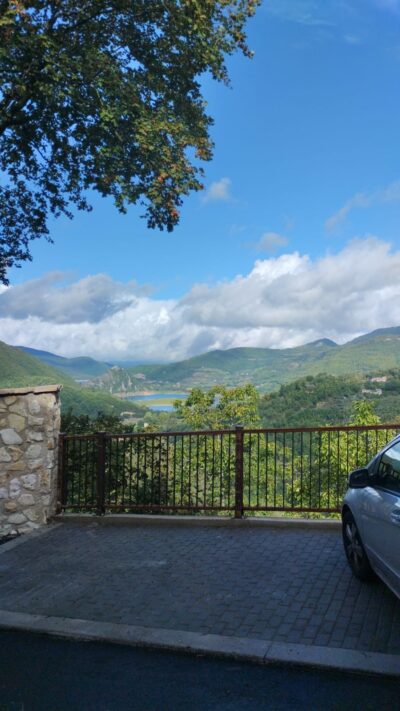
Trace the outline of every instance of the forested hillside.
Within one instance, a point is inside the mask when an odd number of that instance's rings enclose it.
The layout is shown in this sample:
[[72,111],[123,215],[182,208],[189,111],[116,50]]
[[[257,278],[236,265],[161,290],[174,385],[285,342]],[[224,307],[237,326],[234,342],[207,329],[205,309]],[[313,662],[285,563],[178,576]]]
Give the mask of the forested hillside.
[[366,376],[358,375],[334,376],[322,374],[305,377],[287,385],[283,385],[275,392],[264,395],[260,400],[260,416],[263,427],[300,427],[344,424],[348,422],[353,402],[365,399],[373,403],[375,412],[383,422],[391,423],[400,421],[400,368],[382,372],[377,372]]
[[47,351],[39,350],[22,346],[18,346],[19,350],[40,359],[44,363],[60,370],[68,375],[72,378],[81,380],[90,379],[97,377],[105,373],[110,367],[108,363],[101,362],[89,357],[81,357],[67,358]]
[[44,364],[41,360],[32,357],[22,352],[17,348],[8,345],[0,341],[0,387],[15,387],[31,385],[64,383],[74,385],[73,380],[56,370]]
[[63,386],[61,393],[61,400],[63,412],[72,409],[77,416],[81,414],[95,416],[100,411],[110,414],[120,414],[124,412],[130,412],[135,415],[140,416],[144,414],[144,409],[134,402],[121,400],[106,393],[80,388],[72,378],[58,369],[45,364],[40,360],[0,341],[0,388],[29,386],[47,384],[59,384]]

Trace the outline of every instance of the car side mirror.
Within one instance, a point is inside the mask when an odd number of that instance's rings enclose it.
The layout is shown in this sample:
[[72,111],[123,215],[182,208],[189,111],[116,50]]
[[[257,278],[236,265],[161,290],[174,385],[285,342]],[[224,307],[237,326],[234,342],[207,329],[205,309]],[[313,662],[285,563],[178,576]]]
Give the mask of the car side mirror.
[[350,488],[365,488],[371,484],[371,479],[368,468],[362,468],[354,470],[350,473],[349,478],[348,484]]

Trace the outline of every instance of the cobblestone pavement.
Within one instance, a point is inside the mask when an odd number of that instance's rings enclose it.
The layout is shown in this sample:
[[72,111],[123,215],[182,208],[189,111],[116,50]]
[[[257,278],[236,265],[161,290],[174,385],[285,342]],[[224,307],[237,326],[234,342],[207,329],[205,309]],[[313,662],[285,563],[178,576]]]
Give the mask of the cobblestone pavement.
[[400,653],[400,601],[379,581],[366,585],[353,578],[345,561],[339,532],[320,530],[160,525],[142,526],[106,526],[91,524],[59,526],[45,535],[28,541],[3,553],[0,558],[0,609],[17,612],[93,620],[259,639],[387,653]]

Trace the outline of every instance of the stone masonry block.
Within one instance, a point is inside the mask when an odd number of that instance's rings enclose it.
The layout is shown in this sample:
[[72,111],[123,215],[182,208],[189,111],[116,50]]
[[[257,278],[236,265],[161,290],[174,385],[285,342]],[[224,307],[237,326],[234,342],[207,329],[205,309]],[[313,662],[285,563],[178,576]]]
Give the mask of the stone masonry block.
[[44,425],[45,419],[40,417],[28,416],[27,421],[29,426],[38,426],[42,427]]
[[42,448],[40,444],[31,444],[28,448],[26,452],[26,455],[27,459],[36,459],[40,457],[42,453]]
[[25,461],[21,460],[12,463],[8,465],[7,470],[10,472],[19,472],[27,470],[26,469]]
[[9,485],[10,498],[16,498],[19,496],[21,489],[21,484],[18,478],[12,478]]
[[30,508],[24,511],[24,515],[31,521],[38,522],[45,519],[45,517],[43,513],[34,508]]
[[19,532],[22,533],[28,533],[32,531],[41,527],[40,524],[29,521],[27,521],[23,526],[19,528]]
[[41,404],[40,406],[39,398],[32,394],[28,396],[28,408],[31,415],[35,415],[39,413],[41,409]]
[[30,460],[27,462],[28,468],[31,470],[36,470],[44,466],[44,461],[41,457],[40,459],[36,459]]
[[11,457],[13,462],[20,460],[23,454],[23,452],[22,447],[13,446],[9,446],[7,451]]
[[3,448],[0,448],[0,462],[6,462],[4,463],[10,462],[12,461],[11,457],[6,448],[5,447],[1,447]]
[[9,412],[11,413],[20,415],[25,417],[27,414],[27,409],[26,402],[22,399],[20,398],[17,402],[9,407]]
[[47,490],[50,488],[51,478],[51,472],[48,470],[43,470],[40,474],[40,488],[43,490]]
[[44,437],[43,433],[41,432],[40,432],[31,431],[27,432],[27,437],[28,441],[35,442],[39,442],[43,441]]
[[27,520],[25,515],[19,512],[17,513],[12,514],[8,517],[8,521],[12,524],[18,525],[23,523]]
[[9,426],[18,432],[22,432],[24,430],[26,422],[24,417],[18,414],[10,414],[8,418],[8,420]]
[[4,401],[7,406],[13,405],[17,400],[17,399],[15,396],[11,395],[4,397]]
[[18,501],[18,505],[19,504],[23,507],[30,506],[34,505],[35,501],[34,496],[28,493],[24,493],[19,497]]
[[41,407],[51,411],[56,406],[56,402],[53,394],[49,393],[42,393],[37,398],[39,402]]
[[4,505],[4,511],[10,513],[17,511],[18,506],[16,502],[17,501],[6,501]]
[[23,475],[21,478],[23,485],[24,488],[29,490],[33,490],[36,488],[37,480],[37,476],[34,474],[29,474],[27,475]]
[[0,436],[4,444],[7,445],[22,444],[23,441],[19,434],[12,428],[8,428],[0,430]]

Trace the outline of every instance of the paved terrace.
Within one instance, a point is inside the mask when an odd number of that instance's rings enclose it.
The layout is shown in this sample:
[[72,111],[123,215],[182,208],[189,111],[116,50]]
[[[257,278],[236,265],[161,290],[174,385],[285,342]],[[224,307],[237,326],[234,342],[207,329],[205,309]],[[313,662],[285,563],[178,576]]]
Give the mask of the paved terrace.
[[4,545],[0,558],[0,624],[9,624],[10,612],[127,625],[164,630],[257,641],[257,640],[318,648],[396,655],[400,654],[400,601],[379,581],[369,585],[361,584],[352,577],[344,558],[339,530],[239,526],[155,524],[115,526],[92,522],[85,524],[61,524],[46,533],[17,544]]

